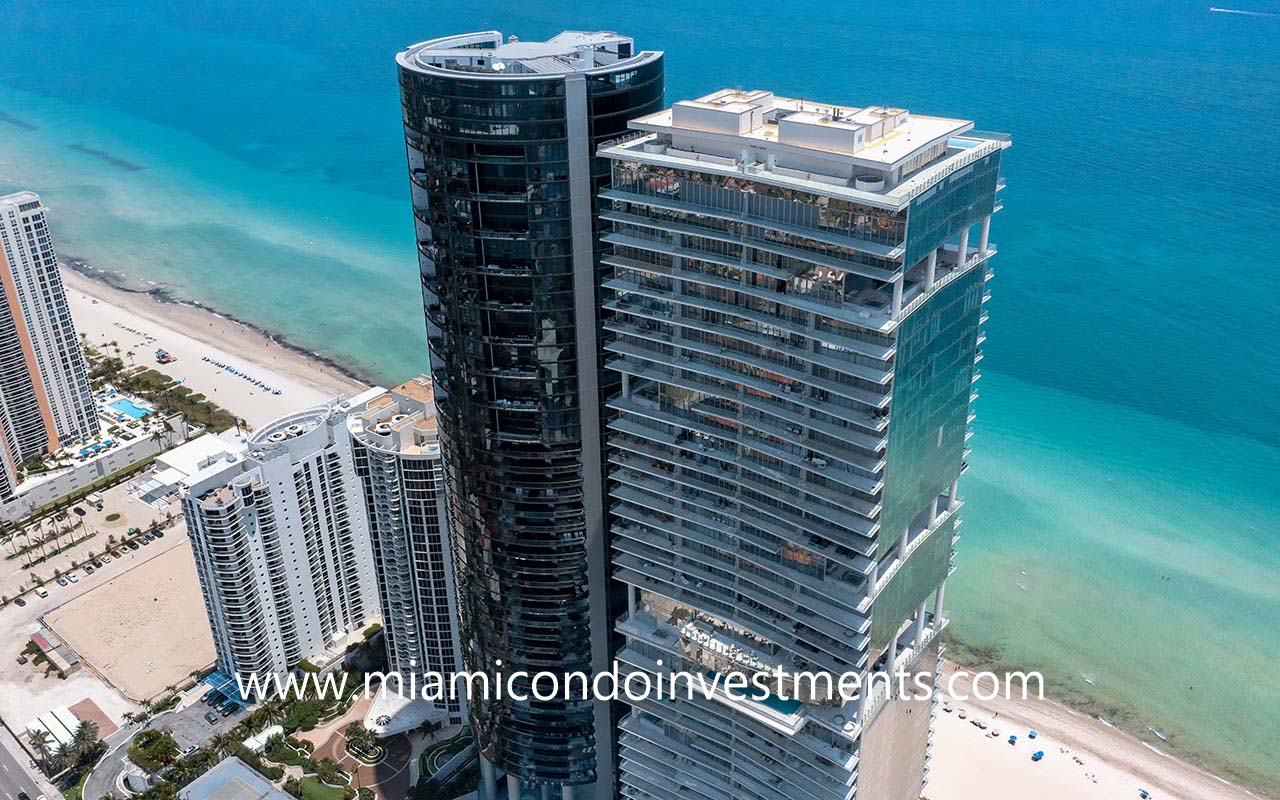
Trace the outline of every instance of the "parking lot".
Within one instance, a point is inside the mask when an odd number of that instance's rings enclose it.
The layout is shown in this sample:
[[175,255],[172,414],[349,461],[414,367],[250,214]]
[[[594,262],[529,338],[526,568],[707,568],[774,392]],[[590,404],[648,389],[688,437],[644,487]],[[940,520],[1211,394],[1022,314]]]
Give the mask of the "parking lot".
[[[225,716],[204,702],[197,699],[193,704],[161,717],[152,727],[169,732],[181,750],[194,749],[206,744],[213,735],[230,730],[248,712],[244,706],[235,713]],[[205,717],[211,713],[217,721],[210,723]],[[208,689],[202,683],[200,689]]]

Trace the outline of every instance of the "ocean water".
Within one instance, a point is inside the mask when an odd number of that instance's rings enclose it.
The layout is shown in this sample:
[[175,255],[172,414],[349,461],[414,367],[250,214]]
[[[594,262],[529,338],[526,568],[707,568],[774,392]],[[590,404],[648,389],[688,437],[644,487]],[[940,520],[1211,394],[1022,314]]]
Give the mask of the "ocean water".
[[118,282],[197,301],[279,333],[374,380],[399,380],[426,367],[392,55],[411,42],[458,30],[498,28],[530,39],[570,27],[615,28],[667,53],[669,101],[730,85],[963,117],[1016,138],[1004,161],[1009,187],[991,235],[999,246],[971,472],[961,487],[968,502],[957,571],[948,590],[956,652],[1046,672],[1050,691],[1226,775],[1280,793],[1280,755],[1273,744],[1280,712],[1280,335],[1279,224],[1280,2],[1240,5],[1258,14],[1226,14],[1192,2],[912,3],[733,2],[671,5],[591,2],[301,3],[43,0],[0,0],[0,188],[35,188],[51,206],[56,245],[64,255],[86,259]]

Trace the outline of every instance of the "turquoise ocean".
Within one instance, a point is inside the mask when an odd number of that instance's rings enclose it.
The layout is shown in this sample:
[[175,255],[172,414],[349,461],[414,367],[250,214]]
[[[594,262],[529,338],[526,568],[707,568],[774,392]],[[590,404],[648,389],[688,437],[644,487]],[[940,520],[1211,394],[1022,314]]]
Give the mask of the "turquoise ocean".
[[397,381],[427,366],[392,55],[414,41],[460,30],[496,28],[531,39],[568,27],[617,29],[667,53],[668,101],[731,86],[976,119],[979,128],[1011,132],[1004,210],[992,226],[997,256],[971,470],[961,488],[968,501],[957,570],[948,587],[954,655],[1045,672],[1051,693],[1225,776],[1280,794],[1280,268],[1280,3],[1242,1],[1235,14],[1188,2],[901,3],[741,2],[728,3],[354,2],[0,0],[0,189],[34,188],[48,201],[60,253],[88,261],[117,283],[195,301],[280,334],[370,380]]

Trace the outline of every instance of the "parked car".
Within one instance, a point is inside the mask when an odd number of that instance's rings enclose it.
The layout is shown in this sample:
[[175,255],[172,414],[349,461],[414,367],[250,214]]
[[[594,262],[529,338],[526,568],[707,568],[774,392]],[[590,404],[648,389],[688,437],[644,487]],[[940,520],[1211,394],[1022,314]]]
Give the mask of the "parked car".
[[139,549],[139,544],[135,541],[130,541],[126,546],[131,550],[135,550]]
[[110,563],[112,556],[107,555],[103,555],[100,560],[101,560],[102,564]]
[[226,701],[228,699],[220,691],[214,690],[205,700],[206,705],[216,706]]
[[19,607],[26,607],[26,602],[23,598],[15,598],[14,603]]
[[48,597],[49,593],[43,586],[39,586],[34,589],[35,594],[39,597],[44,598]]
[[30,800],[30,797],[24,792],[19,791],[17,796],[18,800]]
[[162,530],[155,530],[154,533],[155,538],[163,538],[165,534]]
[[92,574],[94,571],[94,567],[90,564],[84,566],[84,570],[86,574]]
[[204,715],[204,719],[211,725],[215,725],[218,721],[218,716],[212,712],[208,712]]
[[101,568],[103,564],[102,560],[98,559],[93,559],[91,563],[96,568]]
[[62,577],[58,577],[55,582],[60,586],[68,586],[68,583],[66,579]]
[[66,575],[67,579],[72,583],[77,583],[79,579],[78,575],[72,572]]
[[156,538],[156,534],[153,532],[149,532],[145,534],[144,539],[148,541],[154,540]]
[[144,546],[149,545],[151,540],[144,537],[140,537],[139,539],[135,540],[135,542]]
[[227,717],[236,712],[239,708],[238,704],[230,703],[219,708],[220,716]]
[[214,688],[209,688],[199,698],[201,702],[207,701],[217,690]]
[[80,507],[73,508],[73,512],[77,515],[82,517],[86,515],[86,513],[84,509]]

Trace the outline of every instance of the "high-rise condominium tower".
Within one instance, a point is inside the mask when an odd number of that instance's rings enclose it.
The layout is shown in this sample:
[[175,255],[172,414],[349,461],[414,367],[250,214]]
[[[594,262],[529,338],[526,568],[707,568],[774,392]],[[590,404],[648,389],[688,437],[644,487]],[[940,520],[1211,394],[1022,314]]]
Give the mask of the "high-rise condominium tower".
[[[624,375],[608,434],[614,577],[627,585],[627,609],[616,628],[627,640],[618,657],[628,671],[715,673],[859,673],[904,671],[932,683],[938,662],[944,582],[950,572],[982,322],[990,216],[995,211],[1003,137],[974,133],[970,122],[916,115],[890,107],[853,108],[776,97],[770,92],[724,90],[633,121],[636,135],[601,150],[613,163],[608,235],[607,367]],[[824,688],[784,681],[765,702],[744,693],[635,703],[620,724],[620,783],[624,797],[766,800],[917,800],[926,775],[932,699],[890,696],[881,680],[863,699],[846,702]]]
[[[347,416],[356,472],[362,482],[390,670],[405,676],[430,672],[448,676],[462,668],[457,635],[453,558],[445,505],[444,476],[431,381],[423,375],[369,401],[363,410],[354,410]],[[464,722],[462,705],[457,698],[443,701],[441,719],[455,726]]]
[[[505,40],[500,32],[488,30],[416,44],[398,55],[404,122],[430,346],[457,554],[464,660],[472,671],[586,672],[608,669],[610,661],[611,598],[607,574],[601,428],[602,398],[616,391],[618,378],[603,376],[598,341],[599,273],[596,192],[610,180],[608,161],[595,155],[597,145],[624,132],[627,120],[662,108],[664,59],[658,51],[635,52],[632,39],[609,32],[564,32],[544,42]],[[470,713],[483,757],[481,793],[489,800],[496,790],[494,765],[507,773],[508,796],[612,797],[612,708],[605,703],[503,699],[472,698]]]
[[246,454],[212,464],[191,477],[183,492],[183,508],[215,643],[218,668],[228,674],[282,674],[305,660],[330,659],[340,653],[348,637],[359,635],[367,623],[378,618],[378,600],[364,488],[356,472],[352,438],[347,428],[348,415],[385,391],[376,388],[350,401],[337,401],[284,417],[261,428],[250,437]]
[[85,359],[71,317],[40,198],[32,192],[21,192],[0,197],[0,500],[11,496],[17,483],[16,465],[74,442],[96,437],[101,429],[90,390]]

